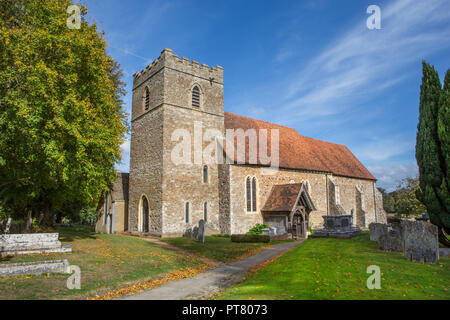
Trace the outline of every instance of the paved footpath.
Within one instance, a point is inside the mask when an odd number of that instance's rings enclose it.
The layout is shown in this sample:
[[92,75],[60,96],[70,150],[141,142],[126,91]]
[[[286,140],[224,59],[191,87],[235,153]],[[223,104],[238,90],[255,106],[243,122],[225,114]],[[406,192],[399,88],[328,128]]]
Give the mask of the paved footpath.
[[206,298],[223,289],[243,280],[250,269],[264,262],[273,258],[291,248],[300,244],[303,241],[295,241],[272,246],[254,255],[241,260],[221,265],[213,269],[200,274],[192,278],[186,278],[175,281],[169,282],[161,286],[154,289],[133,295],[120,297],[119,300],[180,300],[199,299]]

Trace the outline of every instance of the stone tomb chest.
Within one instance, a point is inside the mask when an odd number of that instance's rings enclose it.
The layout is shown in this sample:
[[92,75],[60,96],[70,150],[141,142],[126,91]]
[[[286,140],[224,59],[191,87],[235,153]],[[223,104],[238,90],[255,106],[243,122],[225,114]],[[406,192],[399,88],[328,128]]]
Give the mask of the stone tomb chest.
[[0,256],[8,255],[25,254],[46,253],[67,252],[71,252],[72,250],[70,246],[64,245],[59,241],[59,233],[37,233],[33,234],[6,234],[0,235]]
[[324,228],[315,230],[310,237],[326,237],[345,238],[349,238],[355,236],[361,235],[361,230],[357,227],[353,227],[352,215],[329,215],[323,216],[324,222]]

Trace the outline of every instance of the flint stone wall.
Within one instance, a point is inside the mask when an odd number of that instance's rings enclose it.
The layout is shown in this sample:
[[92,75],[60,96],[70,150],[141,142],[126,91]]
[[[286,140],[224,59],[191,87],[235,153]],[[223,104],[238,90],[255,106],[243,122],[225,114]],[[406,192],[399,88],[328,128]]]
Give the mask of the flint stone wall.
[[401,224],[404,234],[404,254],[407,260],[425,263],[438,263],[439,259],[439,253],[438,230],[437,226],[423,221],[413,221],[403,220]]

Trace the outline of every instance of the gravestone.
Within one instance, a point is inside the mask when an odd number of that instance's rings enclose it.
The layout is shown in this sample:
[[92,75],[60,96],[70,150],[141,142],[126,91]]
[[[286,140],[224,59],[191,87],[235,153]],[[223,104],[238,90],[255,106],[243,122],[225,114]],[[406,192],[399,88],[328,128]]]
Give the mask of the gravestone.
[[388,225],[387,224],[377,223],[372,223],[369,225],[370,239],[370,240],[378,242],[379,238],[382,234],[387,233],[387,229]]
[[199,226],[198,227],[196,239],[199,241],[201,241],[203,244],[205,241],[205,222],[202,218],[199,222]]
[[384,231],[379,234],[378,239],[379,249],[386,251],[393,252],[403,252],[403,231],[401,226],[384,225],[382,229]]
[[59,233],[35,233],[33,234],[4,234],[0,235],[0,256],[7,255],[35,254],[46,253],[52,253],[71,252],[72,250],[70,246],[64,245],[58,240],[59,236]]
[[407,260],[425,263],[438,263],[439,259],[439,253],[438,230],[437,226],[424,221],[413,221],[403,220],[401,223],[404,235],[404,254]]

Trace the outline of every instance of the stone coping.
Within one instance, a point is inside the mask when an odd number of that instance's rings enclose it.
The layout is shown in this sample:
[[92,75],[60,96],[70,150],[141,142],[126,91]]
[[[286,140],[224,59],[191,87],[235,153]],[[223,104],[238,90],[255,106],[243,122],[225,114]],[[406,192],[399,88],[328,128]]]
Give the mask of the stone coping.
[[351,238],[357,236],[363,235],[363,231],[362,233],[361,230],[343,231],[328,231],[324,229],[320,229],[318,230],[314,230],[313,234],[308,236],[310,237],[308,238],[342,238],[346,239]]
[[36,275],[48,273],[57,273],[66,274],[70,273],[69,270],[69,264],[67,259],[62,260],[56,260],[33,262],[18,263],[8,264],[0,264],[0,276],[30,275],[31,274]]
[[26,234],[4,234],[0,235],[0,256],[8,255],[23,254],[51,253],[66,252],[72,252],[71,247],[67,245],[63,245],[59,240],[59,233],[30,233]]
[[70,253],[72,252],[72,248],[68,245],[61,245],[60,247],[54,248],[35,249],[23,250],[18,250],[2,251],[0,252],[0,256],[17,255],[34,254],[55,253]]

